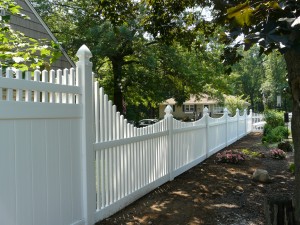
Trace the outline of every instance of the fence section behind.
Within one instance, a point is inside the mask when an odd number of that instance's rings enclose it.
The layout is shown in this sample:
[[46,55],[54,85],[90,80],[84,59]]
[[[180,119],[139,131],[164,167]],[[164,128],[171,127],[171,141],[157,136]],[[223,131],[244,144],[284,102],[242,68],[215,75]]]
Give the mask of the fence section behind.
[[261,113],[253,113],[252,116],[252,131],[255,132],[263,132],[264,127],[266,123],[264,120],[264,115]]

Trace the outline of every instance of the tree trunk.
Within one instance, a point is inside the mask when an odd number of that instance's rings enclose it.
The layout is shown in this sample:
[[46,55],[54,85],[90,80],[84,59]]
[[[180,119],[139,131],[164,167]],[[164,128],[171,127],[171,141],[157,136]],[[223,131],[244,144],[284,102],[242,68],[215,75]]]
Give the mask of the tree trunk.
[[122,79],[122,72],[123,60],[115,59],[111,59],[113,68],[114,82],[114,104],[116,105],[117,111],[118,111],[122,114],[124,114],[123,103],[123,97],[121,81]]
[[287,66],[288,73],[289,85],[291,89],[293,106],[292,109],[292,121],[291,125],[294,148],[295,178],[295,192],[294,197],[295,211],[294,216],[295,214],[295,219],[296,225],[300,225],[300,53],[292,50],[289,50],[285,55],[285,59]]

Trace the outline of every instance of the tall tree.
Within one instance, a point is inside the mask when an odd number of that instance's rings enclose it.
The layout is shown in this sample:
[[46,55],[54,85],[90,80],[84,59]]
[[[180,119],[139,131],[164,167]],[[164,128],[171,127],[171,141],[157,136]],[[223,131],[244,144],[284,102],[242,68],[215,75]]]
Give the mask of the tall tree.
[[261,84],[265,75],[264,70],[263,61],[264,63],[264,57],[259,55],[259,50],[257,47],[253,47],[247,52],[242,53],[243,57],[240,61],[233,66],[231,75],[229,77],[231,84],[232,82],[233,94],[236,95],[243,95],[244,97],[249,99],[251,106],[255,111],[259,111],[261,109],[262,101]]
[[[141,102],[146,105],[159,102],[168,97],[175,97],[180,103],[193,92],[201,92],[205,86],[210,86],[210,91],[215,86],[226,86],[221,81],[213,85],[214,80],[209,72],[213,71],[214,75],[222,73],[223,68],[214,55],[221,52],[214,47],[210,47],[209,53],[201,53],[206,49],[205,44],[199,45],[205,41],[201,37],[202,33],[189,29],[192,19],[186,15],[174,17],[172,24],[177,28],[168,31],[170,38],[161,38],[166,35],[153,34],[149,24],[154,17],[147,17],[157,12],[148,6],[157,4],[150,1],[90,1],[87,6],[86,1],[80,0],[70,2],[62,0],[53,1],[53,6],[39,0],[34,0],[39,10],[46,10],[50,6],[58,22],[54,24],[50,14],[42,13],[55,31],[60,31],[59,26],[64,24],[68,19],[71,24],[60,37],[65,41],[66,48],[73,55],[82,43],[86,44],[92,49],[94,70],[99,76],[102,83],[114,88],[108,91],[113,95],[114,102],[117,106],[118,111],[123,112],[124,98],[127,103],[134,104]],[[191,45],[198,46],[197,51],[191,51]],[[166,2],[165,7],[172,8],[173,6]],[[214,64],[214,69],[205,69]],[[163,18],[164,23],[171,18]],[[162,0],[158,5],[164,4]],[[61,31],[56,33],[60,35]],[[105,70],[106,74],[101,71]]]
[[[261,88],[262,93],[264,93],[267,101],[266,103],[268,108],[274,108],[278,107],[277,104],[277,96],[282,96],[286,95],[285,91],[288,85],[287,80],[286,82],[287,77],[286,64],[284,60],[284,57],[276,52],[272,52],[266,57],[265,58],[264,67],[265,71],[265,75],[264,80],[262,83]],[[285,104],[285,108],[286,110],[286,106]]]

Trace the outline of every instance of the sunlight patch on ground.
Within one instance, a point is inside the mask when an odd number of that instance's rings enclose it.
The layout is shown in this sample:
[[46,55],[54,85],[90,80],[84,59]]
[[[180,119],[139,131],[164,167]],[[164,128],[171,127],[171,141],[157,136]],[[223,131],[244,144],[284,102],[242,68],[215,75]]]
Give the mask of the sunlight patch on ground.
[[235,175],[237,174],[242,175],[249,176],[249,175],[246,171],[238,170],[231,168],[227,170],[230,174]]
[[167,201],[166,201],[160,204],[155,204],[150,207],[152,210],[160,212],[167,207],[164,206],[169,203],[171,202]]
[[232,204],[222,203],[220,204],[214,204],[209,207],[212,208],[232,208],[230,209],[235,208],[239,208],[239,206],[235,204]]
[[204,191],[205,192],[209,192],[209,190],[205,185],[201,184],[202,185],[199,185],[200,190]]
[[175,191],[171,193],[174,194],[184,197],[190,197],[190,195],[185,192],[181,191]]
[[191,218],[193,219],[187,224],[192,225],[198,225],[203,224],[203,221],[196,217]]
[[134,220],[136,220],[140,223],[143,224],[147,224],[147,222],[149,219],[149,217],[147,216],[143,216],[142,218],[136,217],[134,217]]

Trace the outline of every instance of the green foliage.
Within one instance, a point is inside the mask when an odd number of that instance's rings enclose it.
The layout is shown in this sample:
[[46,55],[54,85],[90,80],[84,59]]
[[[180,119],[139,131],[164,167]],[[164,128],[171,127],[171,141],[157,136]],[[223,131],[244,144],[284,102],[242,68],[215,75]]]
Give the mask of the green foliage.
[[250,149],[242,149],[242,153],[245,155],[250,157],[251,158],[259,157],[263,157],[263,154],[259,152],[248,150]]
[[289,132],[287,127],[283,126],[278,126],[276,127],[271,129],[263,136],[262,140],[263,142],[272,143],[280,142],[281,141],[287,137]]
[[291,163],[289,166],[289,171],[293,174],[295,174],[295,163]]
[[[264,66],[265,75],[260,86],[260,92],[264,94],[266,108],[273,108],[277,107],[277,96],[282,96],[282,99],[286,99],[290,97],[284,92],[284,88],[288,86],[286,74],[286,63],[285,63],[283,55],[278,54],[278,52],[273,52],[266,56],[264,57],[263,68]],[[284,103],[281,107],[285,109],[287,106],[287,102],[284,102]]]
[[[166,99],[174,97],[178,103],[183,103],[192,93],[197,95],[204,93],[214,96],[228,89],[227,77],[225,77],[224,68],[219,60],[224,45],[219,44],[217,40],[218,31],[211,39],[209,45],[200,24],[195,29],[191,26],[199,16],[191,17],[191,12],[182,13],[187,5],[191,6],[191,2],[177,1],[154,2],[150,1],[116,1],[112,2],[91,0],[87,3],[81,0],[71,1],[62,0],[53,2],[34,0],[35,5],[52,30],[57,31],[58,39],[62,40],[70,55],[74,55],[81,44],[86,44],[92,51],[93,70],[98,76],[99,81],[116,105],[119,111],[123,110],[122,106],[125,101],[128,108],[142,105],[148,107],[154,107]],[[152,22],[156,23],[159,17],[159,21],[156,28]],[[163,9],[163,15],[156,14]],[[167,26],[161,27],[165,21]],[[165,9],[172,10],[166,13]],[[166,23],[171,19],[171,23]]]
[[288,137],[288,132],[289,134],[288,128],[284,126],[283,112],[281,112],[274,110],[267,110],[264,114],[266,124],[264,127],[263,138],[263,142],[272,143],[279,142]]
[[245,100],[242,99],[242,96],[226,96],[225,99],[225,106],[233,116],[236,114],[236,109],[239,109],[241,115],[242,113],[243,115],[243,110],[247,108],[247,106]]
[[272,128],[274,128],[278,126],[284,126],[284,121],[283,112],[274,110],[268,110],[264,112],[264,117],[267,125],[268,125]]
[[34,69],[39,66],[46,66],[51,63],[55,60],[60,56],[60,52],[56,50],[58,50],[57,44],[50,42],[46,40],[37,40],[26,36],[22,33],[18,31],[13,30],[9,24],[10,19],[10,15],[18,15],[24,19],[28,18],[20,12],[21,7],[12,0],[7,0],[0,3],[0,8],[4,8],[8,16],[0,18],[0,63],[3,68],[11,66],[23,70],[27,70],[30,68]]
[[259,55],[259,47],[254,47],[246,52],[242,52],[243,56],[243,59],[232,67],[232,72],[229,77],[233,95],[242,95],[246,97],[250,101],[252,109],[256,112],[262,111],[262,98],[260,89],[265,75],[265,71],[263,65],[264,57]]

